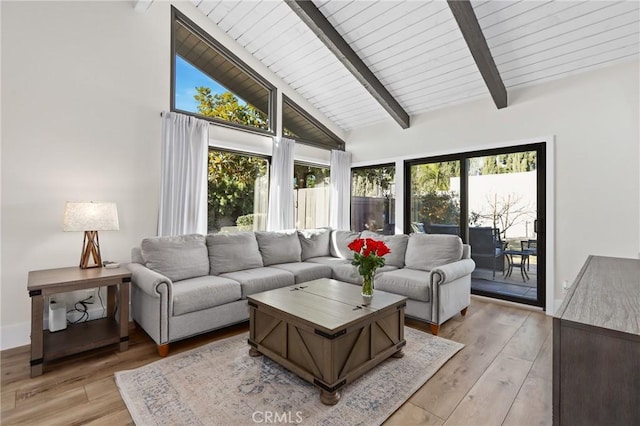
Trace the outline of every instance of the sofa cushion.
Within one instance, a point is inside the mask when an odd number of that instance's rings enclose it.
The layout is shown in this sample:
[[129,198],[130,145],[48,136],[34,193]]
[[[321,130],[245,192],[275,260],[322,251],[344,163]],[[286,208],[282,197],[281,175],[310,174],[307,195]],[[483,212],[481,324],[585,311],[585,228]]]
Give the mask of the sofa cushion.
[[[349,263],[347,264],[335,264],[331,266],[333,272],[332,277],[337,280],[353,284],[357,284],[361,285],[363,282],[363,278],[358,272],[357,267]],[[376,274],[374,277],[374,290],[376,287],[376,282],[378,274],[385,271],[391,271],[397,269],[396,267],[392,266],[386,266],[378,268],[377,267]]]
[[326,265],[330,265],[328,266],[339,264],[351,264],[351,261],[346,259],[339,258],[330,256],[322,256],[320,257],[316,257],[307,259],[306,262],[311,263],[316,263]]
[[302,251],[300,260],[305,261],[310,258],[325,256],[330,256],[330,244],[331,228],[319,228],[317,229],[307,229],[298,231],[298,235]]
[[241,232],[237,233],[220,233],[207,235],[206,240],[210,265],[210,275],[218,275],[223,273],[239,271],[247,269],[262,267],[263,263],[262,259],[256,238],[253,232]]
[[382,235],[369,231],[362,231],[361,238],[370,238],[379,241],[383,241],[388,246],[391,252],[384,256],[385,261],[385,265],[394,266],[401,269],[405,263],[406,250],[409,237],[405,234],[391,235]]
[[282,269],[293,274],[295,279],[295,284],[314,280],[322,278],[332,278],[332,270],[330,266],[316,263],[298,262],[293,263],[289,263],[273,265],[271,266],[274,268]]
[[201,277],[194,278],[174,283],[173,288],[173,316],[177,316],[188,313],[221,305],[241,299],[241,287],[238,282],[222,277],[206,275]]
[[205,236],[197,234],[190,234],[190,235],[154,237],[144,239],[141,244],[141,254],[147,268],[155,271],[165,276],[174,282],[186,279],[207,275],[209,270],[209,260],[207,256],[207,248],[205,244]]
[[347,246],[356,239],[359,238],[360,234],[359,232],[346,231],[338,230],[332,230],[331,233],[330,248],[330,252],[331,256],[351,260],[354,258],[354,252],[350,250]]
[[296,231],[290,232],[270,232],[256,231],[255,235],[262,258],[263,266],[301,261],[301,245]]
[[226,273],[219,276],[231,279],[240,283],[243,299],[252,294],[274,289],[295,284],[295,279],[293,274],[284,270],[271,267],[261,267],[259,268],[249,269],[233,272]]
[[404,268],[391,271],[383,272],[375,276],[374,284],[376,289],[408,297],[410,299],[426,302],[430,301],[431,288],[430,287],[430,273],[428,272]]
[[409,236],[405,259],[405,264],[407,268],[429,271],[436,267],[457,261],[461,259],[463,250],[461,238],[455,235],[437,234],[418,234],[414,233]]

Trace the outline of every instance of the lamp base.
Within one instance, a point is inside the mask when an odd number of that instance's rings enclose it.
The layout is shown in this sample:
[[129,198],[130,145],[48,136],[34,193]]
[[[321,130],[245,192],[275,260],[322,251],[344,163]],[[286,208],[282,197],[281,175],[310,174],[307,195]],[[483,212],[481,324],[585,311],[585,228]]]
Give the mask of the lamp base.
[[[84,269],[102,267],[102,263],[100,249],[98,231],[84,231],[84,237],[83,246],[79,268]],[[93,264],[89,264],[90,258],[93,258]]]

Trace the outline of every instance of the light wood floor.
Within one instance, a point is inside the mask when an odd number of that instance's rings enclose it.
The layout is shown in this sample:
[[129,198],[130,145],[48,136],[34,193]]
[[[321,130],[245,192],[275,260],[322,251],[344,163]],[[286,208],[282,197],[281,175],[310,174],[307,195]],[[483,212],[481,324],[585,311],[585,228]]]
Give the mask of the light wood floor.
[[[387,421],[384,425],[526,425],[551,424],[552,382],[551,319],[542,312],[493,302],[473,297],[466,317],[457,316],[442,326],[440,336],[463,343],[465,347],[448,362]],[[1,424],[58,425],[124,425],[133,423],[113,379],[113,372],[138,367],[159,359],[154,342],[139,329],[131,329],[130,349],[122,353],[107,347],[45,365],[45,375],[30,379],[28,346],[1,351]],[[246,324],[173,344],[170,353],[175,353],[248,330]],[[429,326],[408,320],[408,325],[427,331]]]

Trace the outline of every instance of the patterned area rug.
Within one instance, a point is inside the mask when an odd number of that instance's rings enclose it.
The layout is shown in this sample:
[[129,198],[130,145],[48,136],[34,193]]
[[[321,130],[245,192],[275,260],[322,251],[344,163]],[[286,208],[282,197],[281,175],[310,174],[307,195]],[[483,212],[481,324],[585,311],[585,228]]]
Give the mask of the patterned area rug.
[[247,333],[211,343],[196,349],[165,358],[137,369],[115,373],[116,383],[132,417],[137,425],[237,425],[264,424],[339,425],[368,425],[381,424],[433,375],[445,362],[461,349],[464,345],[405,327],[405,357],[388,359],[343,389],[340,400],[335,406],[327,406],[320,403],[318,389],[264,356],[248,357]]

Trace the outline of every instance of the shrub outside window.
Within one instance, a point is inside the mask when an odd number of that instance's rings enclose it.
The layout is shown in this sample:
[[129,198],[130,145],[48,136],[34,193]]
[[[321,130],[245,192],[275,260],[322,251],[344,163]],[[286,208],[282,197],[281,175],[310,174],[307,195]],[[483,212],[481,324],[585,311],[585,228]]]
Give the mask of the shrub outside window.
[[265,157],[210,149],[208,161],[208,229],[209,233],[266,230],[266,223],[268,200],[268,180],[269,160]]

